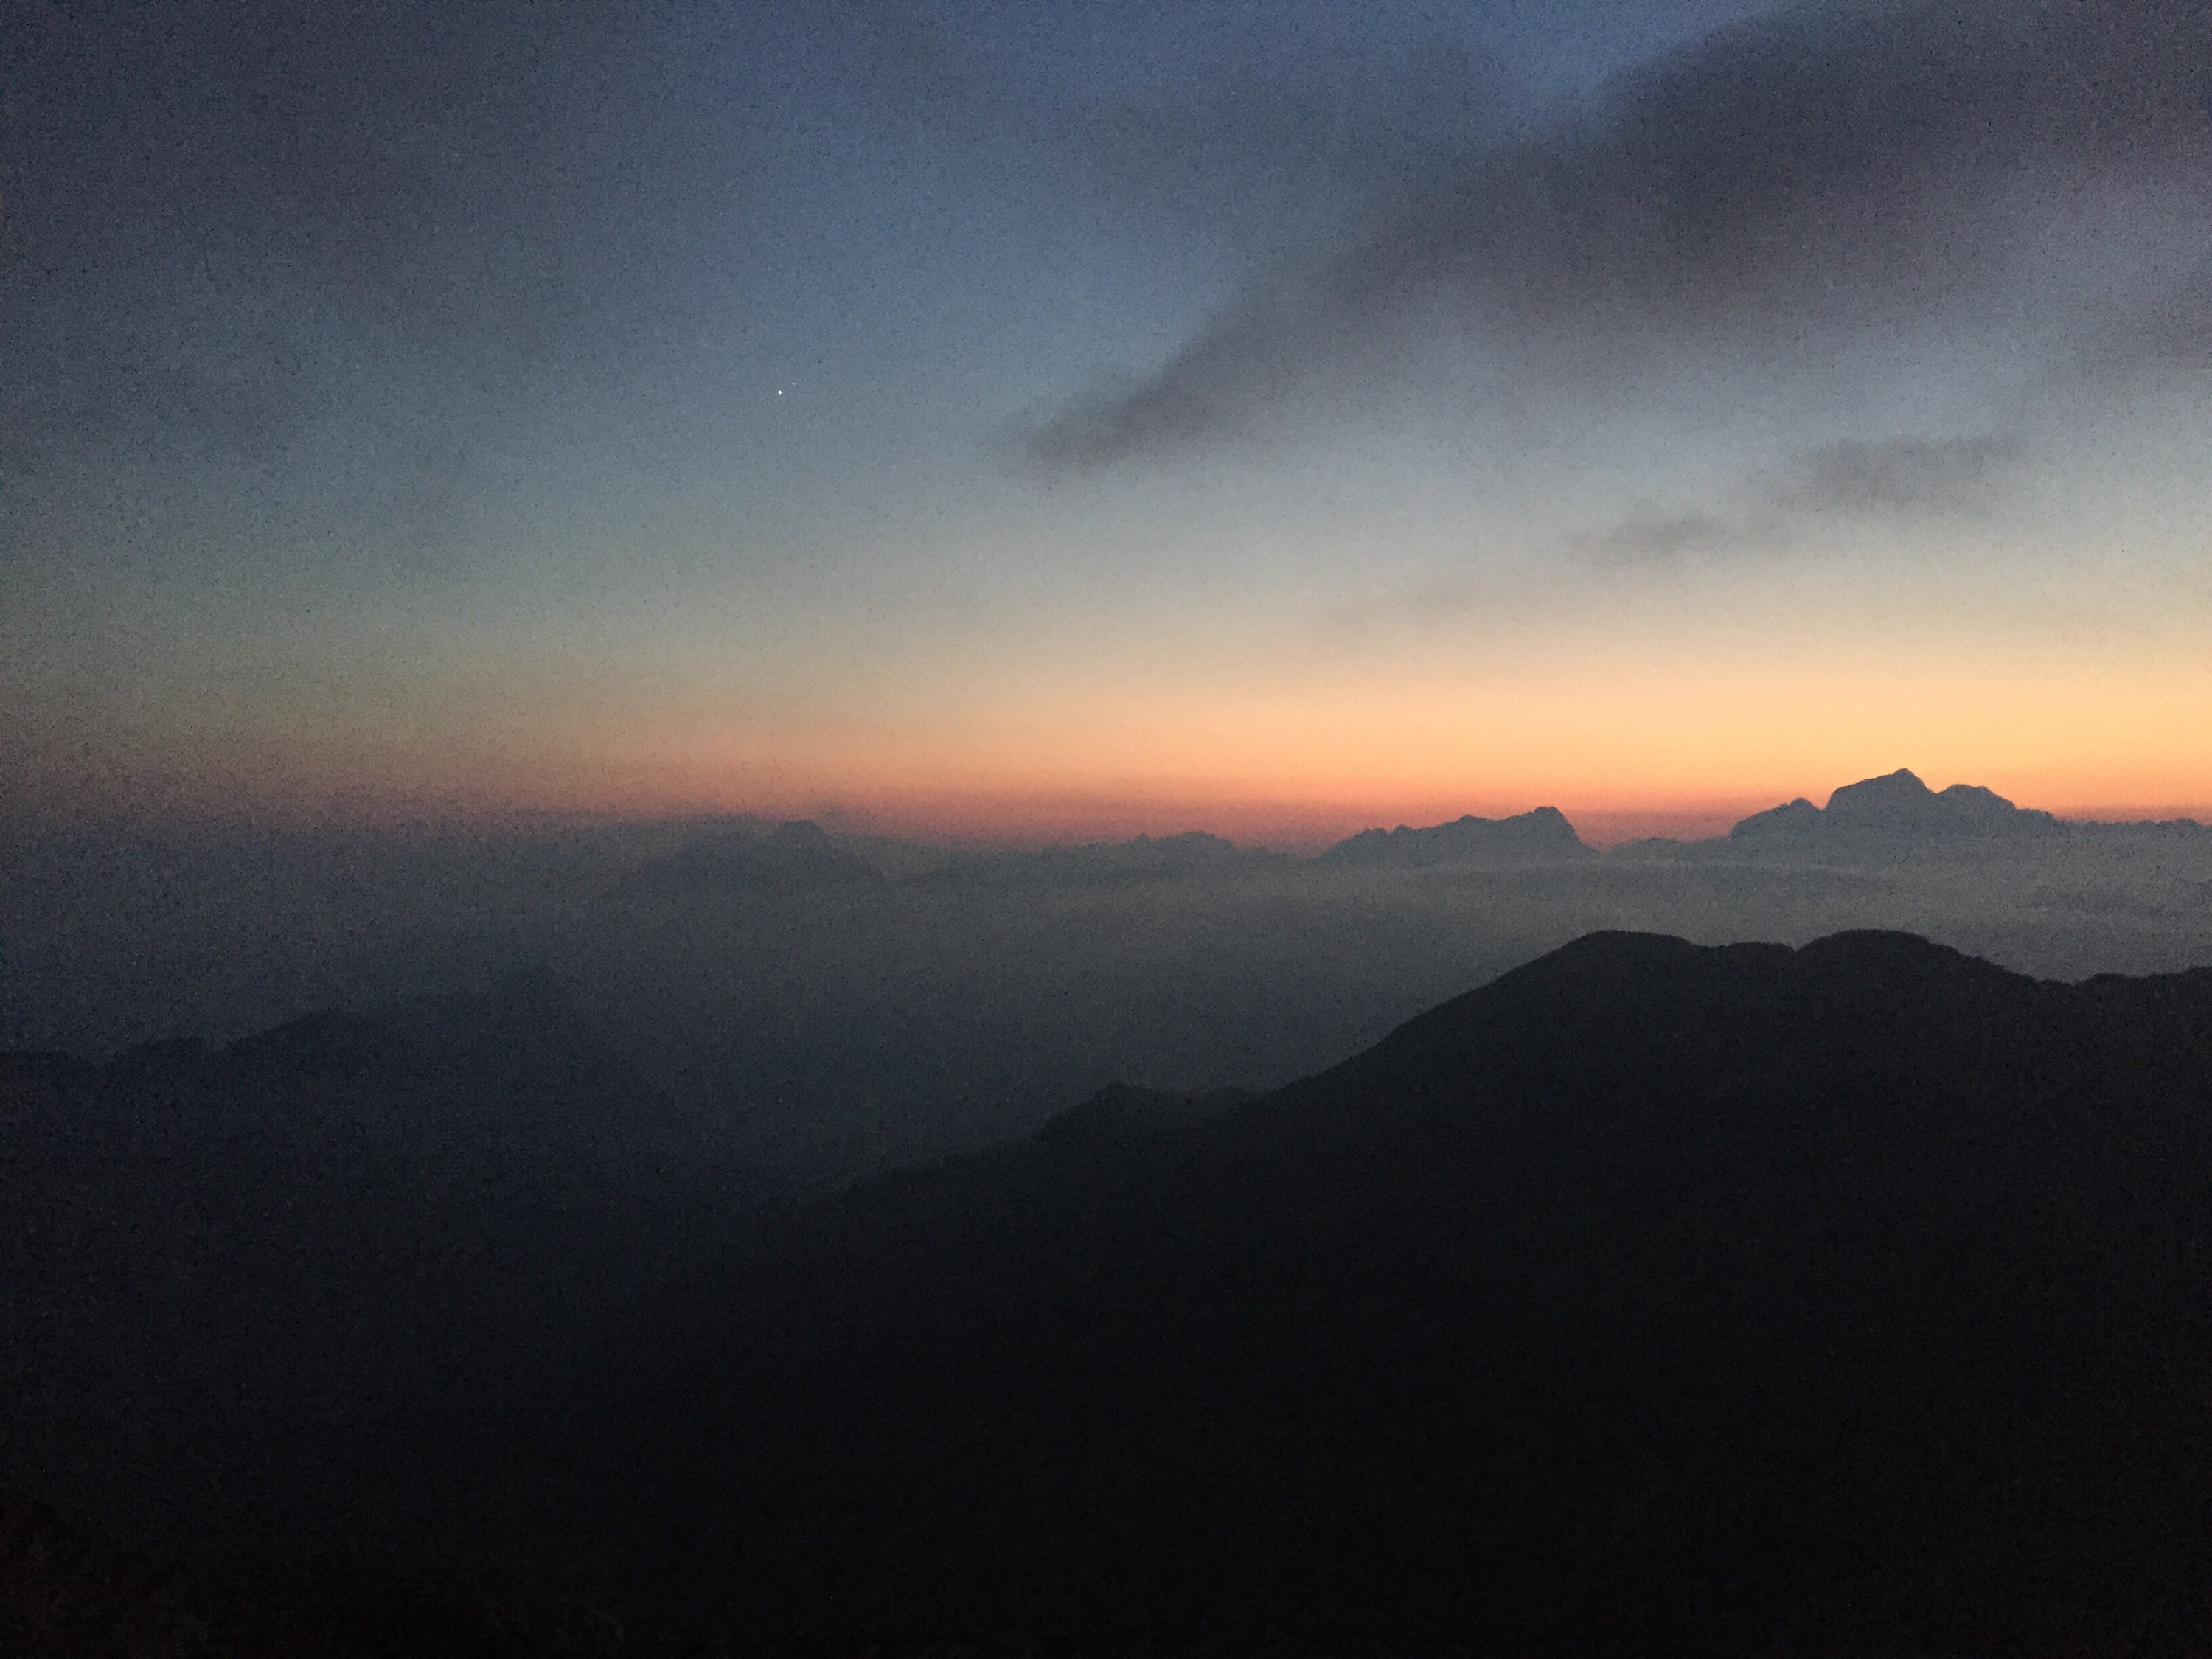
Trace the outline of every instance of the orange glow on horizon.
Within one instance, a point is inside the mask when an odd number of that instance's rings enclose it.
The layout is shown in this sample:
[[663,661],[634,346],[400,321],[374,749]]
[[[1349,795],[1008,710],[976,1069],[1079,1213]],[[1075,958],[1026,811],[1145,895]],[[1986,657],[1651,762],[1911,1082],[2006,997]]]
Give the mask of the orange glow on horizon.
[[1590,842],[1719,834],[1747,814],[1906,765],[1935,788],[1966,781],[2066,817],[2212,817],[2212,665],[2178,654],[2079,659],[2027,672],[1996,650],[1911,648],[1893,641],[1806,659],[1771,644],[1732,655],[1533,644],[1472,663],[1396,663],[1379,669],[1202,684],[1132,672],[968,686],[962,694],[750,708],[735,695],[610,702],[532,684],[504,701],[453,706],[442,724],[306,727],[277,716],[195,735],[189,770],[117,754],[104,771],[62,747],[19,767],[15,820],[97,817],[292,823],[501,822],[547,814],[632,820],[742,811],[945,841],[1012,844],[1208,831],[1242,843],[1310,850],[1363,829],[1559,807]]
[[[954,845],[1010,848],[1206,832],[1244,846],[1310,854],[1365,829],[1444,823],[1466,814],[1500,818],[1547,805],[1559,808],[1589,844],[1603,848],[1651,836],[1691,840],[1724,835],[1740,819],[1802,794],[1822,805],[1831,790],[1779,787],[1726,797],[1585,798],[1539,787],[1512,794],[1492,789],[1352,792],[1306,798],[1160,786],[1097,791],[1016,787],[877,788],[781,780],[766,787],[702,788],[688,777],[605,769],[587,779],[549,769],[518,789],[352,786],[317,790],[273,777],[204,779],[101,801],[61,821],[84,817],[259,826],[474,826],[488,830],[550,822],[636,823],[747,813],[774,820],[809,817],[835,830]],[[2064,819],[2113,821],[2189,818],[2212,823],[2212,801],[2066,799],[2015,792],[1985,779],[1940,777],[1914,767],[1932,788],[1956,781],[1984,782],[2020,805],[2051,811]]]

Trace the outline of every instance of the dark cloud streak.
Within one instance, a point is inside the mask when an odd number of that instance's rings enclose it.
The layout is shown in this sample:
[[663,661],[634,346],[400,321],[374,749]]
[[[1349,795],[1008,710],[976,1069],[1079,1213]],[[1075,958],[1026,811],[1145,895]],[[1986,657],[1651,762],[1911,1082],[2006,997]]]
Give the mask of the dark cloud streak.
[[1988,503],[1996,491],[2002,465],[2021,454],[2019,441],[2002,434],[1935,440],[1911,438],[1843,441],[1820,447],[1800,459],[1792,478],[1776,492],[1777,504],[1806,513],[1939,512],[1969,510]]
[[1653,512],[1633,514],[1605,532],[1576,538],[1574,548],[1599,563],[1626,565],[1668,562],[1688,558],[1732,554],[1784,539],[1787,531],[1774,520],[1739,521],[1703,511],[1695,510],[1672,514]]
[[2197,3],[1929,3],[1806,9],[1740,25],[1619,82],[1599,106],[1515,143],[1477,149],[1436,173],[1407,207],[1388,212],[1316,281],[1254,298],[1139,384],[1065,409],[1031,434],[1031,453],[1048,465],[1092,466],[1152,455],[1234,431],[1337,364],[1442,313],[1492,348],[1553,368],[1571,359],[1596,370],[1644,343],[1716,333],[1771,352],[1814,334],[1910,326],[1987,297],[2006,279],[2035,276],[2041,232],[2124,189],[2212,176],[2204,88],[2212,85],[2212,26]]
[[1629,515],[1606,529],[1570,538],[1569,550],[1595,564],[1629,567],[1731,556],[1789,548],[1814,523],[1821,520],[1971,515],[1988,511],[2002,500],[2008,470],[2027,453],[2023,441],[2009,432],[1937,438],[1908,436],[1832,441],[1801,452],[1770,474],[1748,483],[1748,503],[1718,509],[1648,510]]

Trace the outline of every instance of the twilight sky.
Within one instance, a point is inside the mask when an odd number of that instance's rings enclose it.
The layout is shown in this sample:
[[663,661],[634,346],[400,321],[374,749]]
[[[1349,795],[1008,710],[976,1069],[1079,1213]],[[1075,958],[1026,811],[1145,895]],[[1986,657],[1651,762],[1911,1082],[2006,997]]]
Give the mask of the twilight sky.
[[1368,824],[1559,805],[1595,837],[1711,822],[1901,764],[2059,811],[2212,811],[2212,11],[2201,0],[1783,5],[1709,0],[1469,0],[1469,3],[319,4],[12,4],[0,47],[0,817],[298,819],[735,808],[994,836],[1212,829],[1292,845]]

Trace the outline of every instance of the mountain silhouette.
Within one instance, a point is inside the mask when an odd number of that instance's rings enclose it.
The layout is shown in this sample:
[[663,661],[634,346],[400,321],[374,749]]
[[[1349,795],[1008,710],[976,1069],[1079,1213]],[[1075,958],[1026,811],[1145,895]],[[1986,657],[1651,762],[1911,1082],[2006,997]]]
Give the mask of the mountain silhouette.
[[1595,854],[1558,808],[1545,806],[1500,820],[1465,816],[1455,821],[1429,827],[1366,830],[1332,846],[1322,855],[1324,861],[1334,865],[1414,867],[1459,863],[1510,863],[1590,857]]
[[2004,836],[2041,835],[2063,831],[2065,827],[2048,811],[2021,808],[1982,787],[1956,783],[1940,792],[1931,791],[1911,770],[1903,769],[1836,788],[1824,811],[1802,798],[1738,822],[1729,833],[1732,842],[1774,844],[1845,840],[1956,840]]
[[854,1188],[695,1279],[609,1353],[577,1451],[581,1511],[606,1528],[586,1559],[635,1598],[719,1620],[1149,1632],[1289,1651],[1794,1652],[2186,1650],[2212,1639],[2201,1545],[2211,1451],[2212,974],[2037,982],[1905,934],[1845,933],[1798,948],[1591,935],[1419,1018],[1333,1071],[1244,1103],[1110,1097],[1079,1119],[1120,1133],[1070,1129]]

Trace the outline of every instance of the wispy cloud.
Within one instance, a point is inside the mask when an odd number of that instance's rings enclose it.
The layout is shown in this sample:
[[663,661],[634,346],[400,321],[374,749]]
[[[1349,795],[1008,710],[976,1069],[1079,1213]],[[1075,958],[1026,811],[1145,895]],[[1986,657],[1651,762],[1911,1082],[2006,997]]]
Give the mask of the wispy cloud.
[[1787,532],[1774,520],[1736,520],[1696,510],[1670,514],[1654,511],[1636,514],[1602,531],[1572,538],[1574,550],[1598,563],[1638,564],[1736,552],[1782,539]]
[[1911,437],[1835,442],[1813,449],[1798,459],[1786,479],[1773,492],[1775,505],[1801,513],[1941,512],[1970,509],[1987,505],[1996,495],[2002,466],[2021,454],[2020,441],[2002,434],[1934,440]]
[[1833,441],[1803,450],[1770,471],[1746,481],[1735,500],[1718,506],[1668,510],[1647,507],[1601,529],[1571,535],[1565,543],[1571,552],[1595,565],[1639,566],[1780,550],[1798,543],[1813,520],[1839,517],[1954,515],[1991,511],[2002,501],[2007,468],[2025,453],[2021,441],[2008,433],[1936,438],[1905,436]]
[[[2040,227],[2077,221],[2083,205],[2147,180],[2212,179],[2203,88],[2212,84],[2212,27],[2201,5],[2169,0],[2047,6],[2025,0],[1921,1],[1806,9],[1745,23],[1620,82],[1601,104],[1515,143],[1480,146],[1432,169],[1410,199],[1388,210],[1318,278],[1257,293],[1146,380],[1072,404],[1035,427],[1030,452],[1050,465],[1091,467],[1170,451],[1237,431],[1268,406],[1303,394],[1330,364],[1437,319],[1537,366],[1575,356],[1601,362],[1641,343],[1714,331],[1771,354],[1810,336],[1911,327],[2018,280],[2035,281]],[[2146,328],[2114,298],[2112,314],[2073,319],[2080,332]]]

